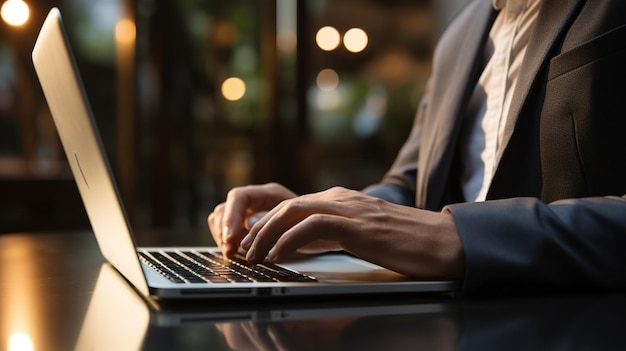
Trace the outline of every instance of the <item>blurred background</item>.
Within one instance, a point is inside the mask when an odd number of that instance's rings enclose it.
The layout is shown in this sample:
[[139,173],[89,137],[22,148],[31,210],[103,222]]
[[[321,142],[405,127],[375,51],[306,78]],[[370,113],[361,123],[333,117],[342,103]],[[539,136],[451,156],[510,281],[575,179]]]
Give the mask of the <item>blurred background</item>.
[[357,190],[381,179],[408,134],[429,74],[433,49],[445,25],[467,0],[61,0],[0,0],[1,11],[0,30],[0,232],[47,230],[87,229],[89,224],[29,57],[39,29],[51,6],[60,8],[78,65],[128,215],[135,228],[206,229],[206,216],[233,186],[277,181],[301,194],[340,185]]

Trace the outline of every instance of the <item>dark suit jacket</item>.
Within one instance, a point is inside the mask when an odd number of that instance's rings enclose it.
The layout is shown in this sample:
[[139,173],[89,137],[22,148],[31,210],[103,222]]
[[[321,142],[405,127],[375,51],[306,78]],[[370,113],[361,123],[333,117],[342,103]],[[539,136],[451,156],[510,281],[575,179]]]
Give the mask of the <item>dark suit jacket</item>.
[[626,143],[626,0],[544,0],[524,60],[505,129],[504,146],[497,157],[498,165],[485,202],[464,204],[459,185],[458,139],[469,97],[486,62],[482,54],[495,13],[489,0],[474,0],[454,19],[442,37],[435,52],[433,70],[426,94],[418,110],[412,132],[393,165],[380,184],[367,188],[365,192],[397,203],[435,210],[447,207],[453,214],[464,248],[467,269],[463,289],[466,294],[543,293],[569,291],[626,291]]

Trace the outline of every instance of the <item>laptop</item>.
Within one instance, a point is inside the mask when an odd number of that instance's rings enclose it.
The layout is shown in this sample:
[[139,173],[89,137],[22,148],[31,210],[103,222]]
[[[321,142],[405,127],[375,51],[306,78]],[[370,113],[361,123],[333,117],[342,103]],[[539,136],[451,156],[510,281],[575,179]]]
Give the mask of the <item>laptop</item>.
[[217,247],[137,247],[108,161],[100,137],[64,28],[60,11],[53,7],[44,22],[32,52],[34,66],[58,132],[100,250],[104,258],[131,283],[142,295],[159,300],[178,299],[222,299],[263,298],[285,296],[317,296],[394,293],[436,293],[457,291],[458,283],[453,281],[416,281],[384,268],[346,254],[337,253],[316,256],[309,259],[274,265],[266,262],[252,266],[243,259],[237,261],[225,260]]

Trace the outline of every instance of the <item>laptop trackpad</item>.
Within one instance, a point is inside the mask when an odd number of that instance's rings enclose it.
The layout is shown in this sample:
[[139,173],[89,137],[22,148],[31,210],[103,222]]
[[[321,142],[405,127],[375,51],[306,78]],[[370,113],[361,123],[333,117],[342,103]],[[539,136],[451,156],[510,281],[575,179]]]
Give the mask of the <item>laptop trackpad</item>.
[[342,254],[327,254],[300,261],[285,263],[280,265],[314,277],[323,282],[341,282],[345,283],[356,282],[387,282],[406,281],[410,280],[408,277],[354,257]]

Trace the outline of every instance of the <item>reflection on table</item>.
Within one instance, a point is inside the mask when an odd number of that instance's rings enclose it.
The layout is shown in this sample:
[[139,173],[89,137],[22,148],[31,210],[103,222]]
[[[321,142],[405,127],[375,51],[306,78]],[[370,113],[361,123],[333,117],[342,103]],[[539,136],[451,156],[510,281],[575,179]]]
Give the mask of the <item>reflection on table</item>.
[[[96,285],[80,334],[77,346],[78,350],[116,350],[155,349],[167,345],[176,349],[188,349],[210,345],[212,349],[226,349],[249,350],[253,349],[320,350],[378,348],[372,341],[380,341],[379,336],[383,334],[386,346],[392,348],[417,345],[434,346],[438,349],[453,350],[456,339],[456,328],[448,314],[450,305],[443,303],[451,298],[431,299],[394,299],[378,301],[373,299],[309,301],[291,301],[281,303],[275,300],[268,300],[261,304],[252,301],[236,303],[226,301],[162,306],[151,300],[142,299],[110,264],[102,264]],[[368,341],[368,336],[376,337]]]
[[488,301],[467,300],[446,298],[433,299],[399,298],[385,300],[315,301],[308,303],[271,303],[261,306],[253,304],[217,304],[198,306],[163,307],[142,299],[111,266],[104,264],[78,341],[78,350],[109,350],[162,349],[193,349],[209,346],[213,349],[238,350],[423,350],[554,350],[587,349],[616,350],[626,346],[621,337],[626,300],[622,295],[559,297]]
[[[581,350],[626,350],[626,343],[622,337],[623,319],[626,314],[626,295],[580,295],[506,299],[473,300],[443,296],[383,296],[366,299],[318,299],[254,302],[206,302],[190,304],[163,305],[143,298],[109,265],[104,262],[90,233],[20,233],[0,236],[0,349],[17,350],[286,350]],[[180,236],[168,244],[192,243]]]

